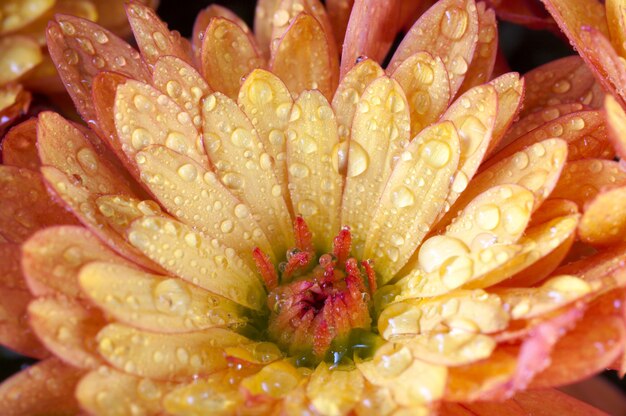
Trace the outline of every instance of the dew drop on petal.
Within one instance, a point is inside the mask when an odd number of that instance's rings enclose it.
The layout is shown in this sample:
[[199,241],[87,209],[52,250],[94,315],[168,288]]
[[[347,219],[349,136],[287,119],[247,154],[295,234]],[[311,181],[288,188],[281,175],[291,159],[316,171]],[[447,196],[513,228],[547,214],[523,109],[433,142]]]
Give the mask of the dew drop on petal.
[[415,202],[415,195],[410,189],[403,185],[402,185],[392,190],[392,196],[391,194],[392,201],[394,206],[398,208],[404,208],[413,205]]
[[467,12],[461,8],[455,7],[450,7],[443,13],[440,23],[440,32],[446,37],[452,40],[458,40],[466,33],[469,19]]
[[177,170],[178,174],[184,181],[191,182],[195,180],[198,174],[197,169],[194,165],[190,164],[184,164]]
[[347,176],[350,177],[355,177],[360,175],[366,171],[369,166],[369,156],[365,149],[359,144],[355,141],[351,141],[349,145],[348,157]]
[[420,155],[423,160],[427,163],[433,167],[438,168],[442,167],[449,162],[451,155],[451,150],[448,144],[442,141],[438,140],[430,140],[423,144],[420,150]]
[[162,281],[155,286],[153,293],[154,302],[156,309],[164,313],[175,315],[184,315],[187,311],[191,300],[191,296],[188,290],[179,279],[171,278]]

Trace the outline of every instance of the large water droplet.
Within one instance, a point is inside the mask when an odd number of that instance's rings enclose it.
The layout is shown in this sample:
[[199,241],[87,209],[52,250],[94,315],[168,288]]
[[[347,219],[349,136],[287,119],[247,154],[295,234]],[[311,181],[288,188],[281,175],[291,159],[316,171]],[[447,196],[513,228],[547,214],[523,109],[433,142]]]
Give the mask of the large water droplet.
[[191,301],[191,295],[183,282],[176,278],[172,278],[161,281],[153,290],[154,302],[156,309],[164,313],[175,315],[184,315],[188,310],[189,305]]
[[349,153],[348,160],[347,177],[355,177],[360,175],[366,171],[369,166],[369,155],[365,150],[360,144],[353,140],[349,145]]
[[458,40],[466,33],[469,19],[466,11],[457,7],[449,7],[444,13],[440,22],[440,29],[442,34],[446,37],[452,40]]

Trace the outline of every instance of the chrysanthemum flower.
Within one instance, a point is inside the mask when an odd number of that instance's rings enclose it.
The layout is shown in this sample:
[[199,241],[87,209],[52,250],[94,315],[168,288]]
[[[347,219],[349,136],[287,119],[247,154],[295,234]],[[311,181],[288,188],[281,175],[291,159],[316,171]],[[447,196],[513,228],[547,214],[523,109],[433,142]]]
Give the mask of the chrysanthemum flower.
[[[31,96],[28,90],[47,93],[57,93],[63,90],[63,86],[59,83],[55,68],[45,48],[45,29],[48,21],[57,13],[69,14],[95,21],[119,35],[129,34],[129,28],[124,12],[122,0],[5,0],[0,5],[0,135],[4,134],[7,126],[27,109],[30,103]],[[147,1],[143,3],[156,5],[156,1]]]
[[[79,18],[58,14],[48,27],[48,46],[60,74],[89,129],[48,111],[12,130],[5,139],[0,174],[1,302],[0,341],[15,350],[43,360],[0,385],[0,414],[85,411],[95,414],[211,414],[215,413],[340,414],[472,414],[545,411],[591,414],[595,411],[549,388],[577,381],[611,365],[620,369],[625,340],[622,296],[625,228],[606,235],[595,231],[614,198],[588,208],[588,202],[626,184],[626,174],[614,160],[600,107],[604,97],[580,58],[567,58],[530,72],[523,80],[513,72],[491,79],[497,48],[495,14],[472,0],[443,0],[434,5],[411,27],[385,70],[375,61],[383,59],[396,32],[415,11],[402,1],[387,9],[384,2],[356,1],[350,16],[339,2],[327,1],[331,18],[318,1],[260,1],[254,35],[236,15],[213,6],[198,16],[191,45],[168,30],[151,9],[134,2],[126,9],[140,53],[100,26]],[[340,60],[335,39],[342,37],[347,27]]]

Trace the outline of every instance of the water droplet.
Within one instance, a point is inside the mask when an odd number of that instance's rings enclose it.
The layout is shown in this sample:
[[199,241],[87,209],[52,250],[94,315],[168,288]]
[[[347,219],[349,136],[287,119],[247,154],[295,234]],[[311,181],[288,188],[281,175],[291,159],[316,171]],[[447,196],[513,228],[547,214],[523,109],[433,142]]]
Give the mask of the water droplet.
[[434,71],[432,67],[429,63],[422,61],[418,60],[415,65],[413,70],[414,78],[414,82],[424,85],[431,85],[434,80]]
[[98,30],[97,29],[94,33],[94,39],[100,44],[106,44],[109,40],[108,36],[102,31]]
[[304,178],[308,176],[310,172],[310,169],[305,165],[301,163],[293,162],[289,167],[289,172],[293,177],[298,178]]
[[183,164],[178,170],[178,175],[185,181],[190,182],[194,181],[197,177],[198,172],[196,167],[194,165],[190,164]]
[[231,136],[231,140],[234,145],[239,147],[248,148],[252,146],[252,138],[249,132],[242,128],[237,128],[232,132]]
[[77,159],[82,168],[87,171],[92,173],[96,171],[98,167],[98,162],[97,157],[91,149],[87,148],[81,148],[77,153]]
[[241,189],[244,185],[244,178],[240,174],[233,172],[228,172],[223,175],[222,180],[225,186],[231,189],[236,190]]
[[453,289],[461,286],[471,278],[473,274],[473,260],[467,256],[455,256],[446,260],[439,269],[443,284],[448,288]]
[[162,51],[167,51],[168,49],[168,44],[166,36],[162,33],[157,31],[152,34],[153,38],[157,47]]
[[528,212],[525,208],[515,205],[508,208],[504,213],[504,226],[506,231],[511,234],[517,234],[523,231],[527,223],[528,217]]
[[571,88],[571,84],[569,81],[565,80],[558,80],[552,87],[552,92],[562,94],[568,92]]
[[490,231],[496,228],[500,222],[500,212],[499,208],[495,205],[491,204],[486,204],[481,206],[477,209],[476,216],[476,222],[478,226],[484,230]]
[[393,190],[391,197],[393,205],[399,208],[404,208],[413,205],[415,202],[415,196],[412,191],[405,186],[401,185]]
[[459,40],[466,33],[468,24],[468,15],[466,11],[457,7],[449,7],[444,13],[440,22],[440,32],[446,37],[452,40]]
[[235,216],[238,218],[242,219],[248,217],[249,213],[249,211],[246,205],[242,204],[239,204],[235,206]]
[[131,134],[131,144],[135,150],[140,150],[152,143],[152,137],[150,133],[146,130],[142,128],[136,128]]
[[182,88],[179,82],[178,82],[174,80],[171,80],[167,82],[166,87],[166,91],[169,96],[175,99],[181,96],[182,92]]
[[220,225],[220,230],[224,233],[226,234],[231,232],[233,230],[234,226],[233,222],[230,220],[224,220]]
[[133,99],[133,102],[137,110],[141,112],[149,112],[154,111],[154,107],[152,103],[148,98],[143,95],[137,93]]
[[204,110],[209,112],[214,110],[216,108],[217,104],[217,100],[215,96],[216,95],[211,94],[204,99],[203,104]]
[[188,149],[186,141],[186,137],[181,133],[173,131],[168,134],[165,141],[165,145],[170,149],[182,154],[187,154]]
[[274,96],[273,92],[269,84],[265,81],[260,79],[256,79],[249,84],[248,91],[248,96],[251,101],[256,105],[260,107],[266,105],[271,102]]
[[347,173],[347,177],[356,177],[360,175],[366,171],[369,166],[369,155],[361,145],[354,140],[349,143],[349,151]]
[[449,257],[463,255],[469,252],[469,248],[460,240],[452,237],[441,235],[443,236],[435,236],[428,239],[424,243],[420,248],[418,255],[418,262],[421,269],[427,273],[431,273],[438,269]]
[[398,113],[404,110],[406,106],[405,105],[404,97],[402,97],[397,91],[392,91],[389,95],[386,102],[386,106],[389,111],[393,113]]
[[441,168],[449,162],[451,154],[451,150],[448,144],[442,141],[438,140],[429,140],[422,145],[420,151],[420,155],[425,161],[427,163],[433,167],[437,168]]
[[185,284],[176,278],[172,278],[164,280],[157,284],[153,291],[154,301],[155,308],[161,312],[174,315],[183,315],[187,313],[191,300],[191,296]]
[[303,200],[298,203],[298,212],[304,216],[307,217],[315,215],[319,210],[319,209],[316,203],[311,200]]
[[287,24],[289,20],[289,12],[284,9],[280,9],[274,13],[273,20],[273,24],[278,27],[279,27],[283,26]]
[[462,171],[458,171],[456,175],[452,184],[452,190],[457,193],[460,193],[464,191],[467,187],[468,183],[468,179],[467,175],[463,172]]

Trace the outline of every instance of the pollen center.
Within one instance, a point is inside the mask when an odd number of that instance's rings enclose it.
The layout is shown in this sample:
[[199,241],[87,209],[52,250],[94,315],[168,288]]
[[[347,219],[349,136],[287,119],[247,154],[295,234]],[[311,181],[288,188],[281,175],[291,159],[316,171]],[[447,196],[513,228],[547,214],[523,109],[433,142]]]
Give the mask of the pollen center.
[[369,261],[360,261],[350,256],[351,236],[349,228],[343,228],[334,239],[332,252],[319,255],[315,252],[311,240],[311,235],[303,219],[298,217],[295,223],[296,246],[287,252],[286,260],[278,265],[277,271],[264,253],[257,249],[254,253],[258,268],[269,291],[267,302],[269,313],[267,337],[291,356],[299,358],[301,365],[312,365],[323,360],[336,361],[338,351],[348,352],[355,338],[354,333],[369,333],[372,321],[370,313],[372,297],[376,288],[376,277]]

